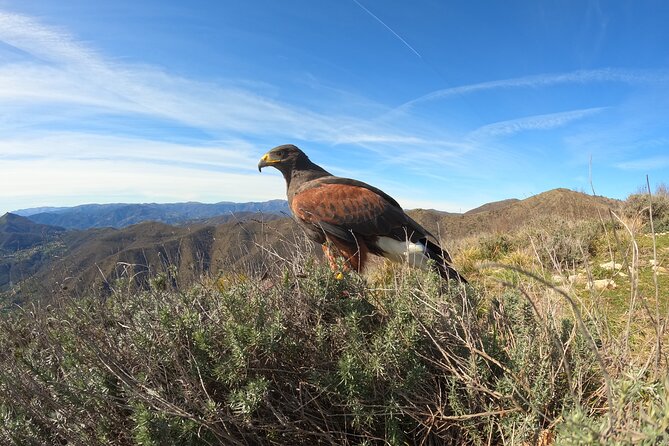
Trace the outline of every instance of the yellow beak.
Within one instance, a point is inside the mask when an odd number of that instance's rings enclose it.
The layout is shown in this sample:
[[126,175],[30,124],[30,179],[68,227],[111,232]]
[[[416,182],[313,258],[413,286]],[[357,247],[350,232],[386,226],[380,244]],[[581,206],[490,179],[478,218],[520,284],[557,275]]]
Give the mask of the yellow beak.
[[261,158],[258,164],[258,168],[260,172],[262,168],[263,167],[270,166],[279,162],[280,162],[280,160],[272,159],[270,156],[269,152],[268,152]]

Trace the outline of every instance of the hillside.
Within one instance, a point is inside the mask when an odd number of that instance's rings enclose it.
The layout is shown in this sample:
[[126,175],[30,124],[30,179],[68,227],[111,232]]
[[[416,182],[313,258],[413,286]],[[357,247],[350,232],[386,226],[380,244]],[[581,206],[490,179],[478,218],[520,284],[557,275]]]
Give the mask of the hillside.
[[266,213],[275,214],[288,213],[287,202],[283,200],[272,200],[265,202],[252,202],[242,203],[224,202],[209,204],[195,202],[160,204],[153,203],[145,204],[90,204],[66,208],[54,208],[45,212],[31,213],[30,209],[22,210],[32,221],[43,224],[59,226],[70,229],[82,229],[106,227],[121,228],[147,221],[154,221],[169,224],[180,224],[188,221],[238,213]]
[[602,216],[608,217],[608,209],[618,209],[621,205],[620,201],[598,196],[594,196],[566,189],[555,189],[521,200],[506,200],[499,202],[487,204],[463,214],[448,214],[437,217],[417,211],[410,211],[413,217],[436,235],[440,234],[444,239],[458,239],[483,233],[504,232],[515,230],[538,218],[555,217],[576,220],[598,218]]
[[35,223],[27,218],[10,213],[7,213],[0,218],[0,252],[14,252],[30,248],[44,243],[49,241],[66,230],[61,227]]
[[121,229],[103,228],[69,232],[62,238],[68,252],[39,270],[23,287],[26,292],[49,296],[54,290],[63,291],[81,292],[92,287],[97,290],[108,290],[120,279],[130,277],[135,284],[146,287],[150,278],[160,273],[168,275],[175,286],[179,283],[192,283],[204,274],[240,269],[255,271],[265,271],[271,268],[261,256],[261,251],[272,252],[281,257],[289,256],[301,235],[290,218],[270,218],[264,222],[262,214],[250,214],[246,218],[238,217],[233,221],[215,224],[198,222],[183,226],[173,226],[155,222],[145,222]]
[[521,200],[513,198],[511,198],[513,199],[507,199],[489,203],[483,205],[465,212],[465,214],[474,214],[482,212],[497,210],[502,209]]
[[8,289],[15,284],[33,276],[38,270],[50,262],[62,249],[61,237],[66,231],[62,228],[35,223],[24,217],[8,213],[0,218],[0,292]]

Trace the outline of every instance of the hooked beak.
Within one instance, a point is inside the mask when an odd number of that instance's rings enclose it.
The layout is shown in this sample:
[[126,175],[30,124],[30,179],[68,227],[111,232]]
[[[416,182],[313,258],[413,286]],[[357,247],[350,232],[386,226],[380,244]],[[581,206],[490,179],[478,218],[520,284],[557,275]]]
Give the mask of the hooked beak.
[[279,160],[271,159],[269,153],[266,153],[260,160],[258,164],[258,169],[260,173],[263,167],[270,166],[279,162],[281,161]]

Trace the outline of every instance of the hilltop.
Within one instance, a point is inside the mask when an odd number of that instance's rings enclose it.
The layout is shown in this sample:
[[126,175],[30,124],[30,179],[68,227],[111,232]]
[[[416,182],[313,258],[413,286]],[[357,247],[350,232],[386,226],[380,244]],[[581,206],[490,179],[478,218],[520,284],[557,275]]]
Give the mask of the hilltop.
[[440,214],[422,210],[414,210],[409,212],[413,217],[436,235],[441,234],[446,239],[458,239],[484,233],[503,232],[512,231],[526,225],[533,220],[546,217],[557,217],[573,220],[594,219],[604,215],[608,216],[608,209],[618,209],[621,205],[621,201],[599,196],[593,196],[563,188],[559,188],[541,193],[522,200],[512,199],[489,203],[461,214],[448,213]]
[[519,201],[519,199],[514,198],[508,199],[492,202],[482,205],[478,207],[465,212],[465,214],[474,214],[482,212],[490,211],[504,208],[510,205]]

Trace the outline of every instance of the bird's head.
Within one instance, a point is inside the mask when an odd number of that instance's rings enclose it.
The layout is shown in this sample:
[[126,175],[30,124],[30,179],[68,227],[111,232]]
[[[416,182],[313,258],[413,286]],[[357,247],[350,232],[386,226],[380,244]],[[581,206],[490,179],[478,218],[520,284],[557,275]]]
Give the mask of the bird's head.
[[276,168],[283,173],[288,173],[291,171],[302,161],[308,160],[307,156],[298,148],[294,145],[290,144],[286,144],[275,147],[266,153],[260,160],[258,164],[259,172],[264,167],[271,166]]

